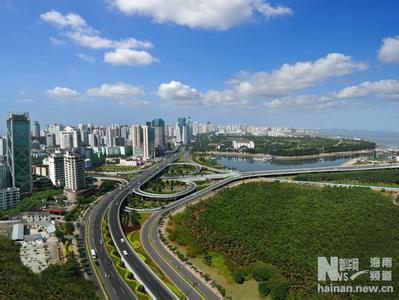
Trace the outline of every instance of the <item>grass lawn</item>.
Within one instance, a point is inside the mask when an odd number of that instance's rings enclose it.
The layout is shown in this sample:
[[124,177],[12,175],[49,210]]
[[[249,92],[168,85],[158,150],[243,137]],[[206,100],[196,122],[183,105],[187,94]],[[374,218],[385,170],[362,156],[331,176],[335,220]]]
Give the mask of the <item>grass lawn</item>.
[[253,279],[247,280],[242,284],[238,284],[234,282],[231,272],[228,269],[224,262],[224,257],[222,254],[214,252],[208,252],[212,257],[212,264],[213,265],[209,266],[203,263],[202,256],[190,259],[193,263],[193,264],[197,266],[203,271],[210,275],[210,277],[223,286],[226,290],[226,296],[230,296],[234,300],[245,300],[249,299],[254,300],[260,300],[271,299],[270,296],[266,297],[260,297],[258,290],[258,283]]
[[137,170],[141,168],[141,166],[123,166],[112,164],[106,164],[92,169],[92,171],[103,172],[119,172],[132,171]]

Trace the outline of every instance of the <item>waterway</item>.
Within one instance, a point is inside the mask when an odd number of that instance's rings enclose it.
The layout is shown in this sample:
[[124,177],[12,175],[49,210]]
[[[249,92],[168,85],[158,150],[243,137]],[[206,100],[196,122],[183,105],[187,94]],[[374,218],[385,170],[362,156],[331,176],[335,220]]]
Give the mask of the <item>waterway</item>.
[[243,157],[235,157],[220,156],[218,159],[218,163],[225,165],[227,168],[234,169],[238,171],[254,171],[271,170],[275,170],[297,168],[312,168],[316,167],[337,166],[341,165],[351,159],[351,157],[332,157],[315,159],[297,160],[275,161],[277,160],[266,161],[258,160],[253,158]]

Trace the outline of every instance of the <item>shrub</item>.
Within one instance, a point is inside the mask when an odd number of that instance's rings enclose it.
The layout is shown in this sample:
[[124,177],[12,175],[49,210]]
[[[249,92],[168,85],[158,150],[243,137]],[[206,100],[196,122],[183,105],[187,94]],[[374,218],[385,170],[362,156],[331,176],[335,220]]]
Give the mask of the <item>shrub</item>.
[[284,300],[287,298],[287,294],[289,289],[289,287],[288,283],[284,282],[285,283],[281,283],[275,286],[272,291],[272,299],[275,300]]
[[267,283],[268,282],[262,281],[258,283],[258,290],[261,296],[266,296],[270,293],[270,289]]
[[234,281],[238,284],[243,284],[245,280],[244,276],[240,273],[238,272],[233,274]]
[[257,281],[266,281],[270,278],[272,274],[271,275],[271,270],[265,266],[260,266],[256,268],[255,268],[253,272],[253,278]]

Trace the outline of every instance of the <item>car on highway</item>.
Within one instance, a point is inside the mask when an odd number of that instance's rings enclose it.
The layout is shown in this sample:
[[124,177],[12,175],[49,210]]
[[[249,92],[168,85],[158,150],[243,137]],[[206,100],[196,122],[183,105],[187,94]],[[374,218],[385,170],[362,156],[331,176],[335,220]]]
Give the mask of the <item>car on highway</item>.
[[128,252],[126,250],[124,250],[122,251],[123,255],[126,255],[124,256],[128,255]]
[[121,243],[125,243],[125,240],[122,238],[120,239]]

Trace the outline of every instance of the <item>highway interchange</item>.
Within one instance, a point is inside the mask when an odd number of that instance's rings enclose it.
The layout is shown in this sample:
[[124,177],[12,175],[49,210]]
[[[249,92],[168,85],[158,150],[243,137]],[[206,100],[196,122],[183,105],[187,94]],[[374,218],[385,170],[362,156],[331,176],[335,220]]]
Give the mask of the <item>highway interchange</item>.
[[[108,207],[107,218],[111,235],[115,245],[126,267],[133,273],[135,278],[144,286],[149,295],[154,299],[177,299],[177,297],[154,273],[140,258],[127,241],[120,222],[120,212],[124,205],[124,200],[129,194],[139,190],[142,185],[160,173],[178,159],[178,152],[166,158],[155,165],[143,171],[137,176],[132,179],[130,183],[124,183],[117,189],[104,196],[92,210],[89,214],[89,219],[87,223],[87,234],[90,246],[97,250],[99,266],[92,266],[98,270],[96,281],[100,285],[99,279],[103,284],[104,298],[115,299],[136,299],[136,297],[119,275],[115,269],[104,246],[100,232],[102,219]],[[220,299],[220,295],[208,287],[179,260],[169,252],[160,240],[158,233],[158,225],[161,216],[167,212],[186,205],[234,182],[251,178],[289,175],[320,172],[342,172],[346,171],[399,168],[399,164],[371,166],[332,167],[246,172],[232,172],[230,177],[221,180],[201,190],[188,195],[155,211],[144,224],[141,231],[141,242],[148,255],[179,289],[190,299]]]

